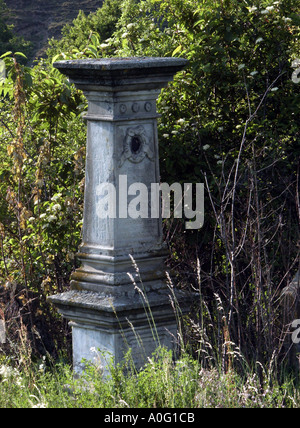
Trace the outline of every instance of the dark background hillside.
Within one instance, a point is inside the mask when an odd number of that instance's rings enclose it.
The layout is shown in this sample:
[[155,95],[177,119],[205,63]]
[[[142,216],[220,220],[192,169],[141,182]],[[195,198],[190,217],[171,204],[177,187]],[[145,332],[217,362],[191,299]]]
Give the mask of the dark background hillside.
[[12,13],[10,19],[10,23],[14,24],[16,33],[22,36],[33,43],[33,48],[32,57],[38,56],[42,56],[47,44],[47,40],[52,37],[59,38],[63,26],[77,17],[79,10],[83,10],[87,14],[97,10],[102,4],[104,0],[75,0],[71,1],[57,0],[5,0],[5,2]]

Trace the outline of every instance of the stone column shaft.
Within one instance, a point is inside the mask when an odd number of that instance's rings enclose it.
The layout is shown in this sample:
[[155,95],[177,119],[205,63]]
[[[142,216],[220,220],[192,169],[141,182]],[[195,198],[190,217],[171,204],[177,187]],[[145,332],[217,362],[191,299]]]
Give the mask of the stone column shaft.
[[[81,266],[72,276],[71,291],[50,298],[63,316],[70,320],[73,330],[73,356],[75,370],[81,372],[83,358],[92,360],[91,347],[110,354],[116,363],[121,361],[128,347],[132,348],[136,366],[140,367],[159,344],[173,348],[177,330],[176,317],[170,303],[170,293],[164,281],[166,249],[162,238],[162,221],[151,192],[153,183],[160,183],[156,101],[162,88],[166,86],[176,73],[186,65],[187,60],[171,58],[122,58],[114,59],[63,61],[53,64],[84,92],[88,101],[86,177],[83,230],[83,241],[78,254]],[[148,201],[139,198],[142,189],[148,192]],[[178,299],[183,300],[184,296],[178,292]]]

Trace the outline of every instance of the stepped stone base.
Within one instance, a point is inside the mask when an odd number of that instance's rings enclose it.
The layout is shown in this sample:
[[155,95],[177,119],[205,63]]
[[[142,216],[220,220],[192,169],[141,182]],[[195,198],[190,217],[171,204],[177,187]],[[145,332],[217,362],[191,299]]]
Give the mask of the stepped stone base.
[[135,366],[138,370],[147,362],[147,358],[161,345],[176,352],[177,344],[178,318],[175,307],[178,303],[182,306],[187,302],[186,293],[176,291],[176,303],[170,290],[155,291],[145,294],[141,291],[132,291],[132,293],[109,295],[99,292],[82,291],[72,290],[49,299],[63,316],[71,321],[73,340],[73,363],[75,373],[81,373],[85,366],[84,359],[92,362],[101,367],[104,373],[109,373],[109,363],[117,364],[121,362],[130,348]]

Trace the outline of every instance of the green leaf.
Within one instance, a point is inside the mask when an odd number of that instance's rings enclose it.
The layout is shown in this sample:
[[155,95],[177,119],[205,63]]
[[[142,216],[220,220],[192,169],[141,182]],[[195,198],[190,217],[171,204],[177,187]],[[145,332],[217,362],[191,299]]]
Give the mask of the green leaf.
[[99,39],[97,35],[95,34],[94,33],[91,37],[91,40],[90,38],[92,45],[93,43],[94,47],[98,46],[100,42],[99,43]]
[[172,56],[173,57],[180,52],[181,52],[183,47],[181,46],[183,45],[180,45],[173,51]]
[[88,47],[90,51],[96,55],[98,54],[98,52],[96,48],[94,47],[96,46],[90,45]]
[[196,27],[200,24],[204,23],[206,21],[203,19],[201,19],[197,21],[194,25],[194,27]]
[[61,53],[60,53],[56,55],[52,58],[52,64],[54,64],[57,60],[57,59],[61,57]]
[[9,56],[13,54],[12,53],[10,50],[9,52],[7,52],[0,57],[1,59]]
[[24,54],[21,52],[15,52],[14,55],[16,56],[20,56],[26,59],[28,59],[25,54]]

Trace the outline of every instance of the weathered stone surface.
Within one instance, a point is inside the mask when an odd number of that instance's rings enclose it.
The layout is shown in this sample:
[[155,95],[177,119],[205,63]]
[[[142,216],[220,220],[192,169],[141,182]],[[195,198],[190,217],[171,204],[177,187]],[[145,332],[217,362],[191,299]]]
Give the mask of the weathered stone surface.
[[187,63],[186,59],[172,58],[139,57],[137,58],[110,58],[79,60],[70,60],[60,61],[52,65],[57,68],[63,73],[67,75],[75,85],[83,90],[92,90],[101,91],[105,87],[107,91],[126,90],[140,90],[159,89],[167,85],[168,82],[173,79],[174,74],[181,70]]
[[[150,218],[151,205],[149,201],[149,217],[129,216],[126,210],[135,195],[128,196],[127,191],[130,186],[140,182],[150,190],[151,184],[160,182],[158,147],[156,100],[161,90],[188,61],[172,58],[123,58],[94,60],[64,61],[53,64],[82,90],[88,99],[88,112],[86,116],[88,129],[83,234],[83,241],[77,256],[83,265],[72,275],[71,292],[50,298],[64,317],[71,320],[73,331],[74,368],[81,371],[81,358],[93,359],[90,348],[98,348],[111,354],[118,363],[129,345],[132,349],[136,365],[140,366],[159,344],[174,348],[177,328],[176,314],[170,300],[170,295],[184,307],[188,301],[184,293],[170,291],[165,282],[165,266],[166,248],[163,241],[161,216]],[[102,189],[103,184],[114,188],[118,197],[112,211],[116,216],[102,216],[100,208],[104,195]]]

